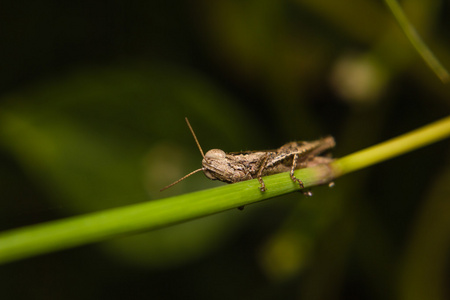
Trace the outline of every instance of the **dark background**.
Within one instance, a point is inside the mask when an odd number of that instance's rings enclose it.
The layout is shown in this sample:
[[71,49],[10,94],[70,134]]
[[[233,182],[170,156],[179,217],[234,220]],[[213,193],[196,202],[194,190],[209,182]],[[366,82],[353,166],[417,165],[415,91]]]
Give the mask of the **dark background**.
[[[0,231],[221,185],[198,174],[160,194],[159,189],[200,166],[201,157],[183,118],[188,116],[204,149],[219,148],[228,151],[272,149],[292,140],[311,140],[331,133],[338,142],[333,155],[340,157],[407,132],[450,114],[450,91],[425,64],[401,32],[383,2],[370,0],[334,1],[318,0],[151,1],[1,1],[0,15]],[[32,258],[0,266],[0,299],[121,299],[126,298],[181,299],[449,299],[450,195],[449,141],[444,141],[337,179],[335,188],[317,187],[310,199],[294,194],[164,229]],[[401,2],[409,18],[446,68],[450,68],[449,2],[408,0]]]

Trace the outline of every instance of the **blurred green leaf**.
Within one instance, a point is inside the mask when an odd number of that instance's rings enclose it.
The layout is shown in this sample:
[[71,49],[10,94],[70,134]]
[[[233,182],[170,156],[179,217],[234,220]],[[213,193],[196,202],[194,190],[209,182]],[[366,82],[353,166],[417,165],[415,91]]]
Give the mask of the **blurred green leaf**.
[[448,164],[442,173],[438,174],[435,182],[421,206],[405,250],[406,252],[401,262],[400,273],[400,278],[398,286],[399,299],[410,300],[417,300],[426,298],[433,299],[447,299],[446,294],[448,290],[448,283],[446,280],[446,267],[448,264],[448,255],[450,248],[450,220],[449,216],[450,208],[450,169]]
[[[44,82],[23,92],[6,96],[0,115],[0,143],[12,153],[26,173],[39,185],[43,187],[53,201],[68,215],[94,211],[146,201],[180,192],[214,184],[201,175],[191,178],[189,185],[182,184],[163,194],[158,190],[200,165],[201,156],[184,121],[185,116],[190,117],[204,147],[221,146],[242,141],[244,122],[249,121],[242,111],[233,109],[235,101],[216,88],[207,80],[189,69],[183,70],[160,64],[118,66],[102,69],[84,69],[60,79]],[[151,262],[183,261],[217,245],[218,236],[225,237],[224,226],[232,222],[229,215],[169,229],[171,236],[190,236],[196,238],[174,239],[161,239],[161,233],[148,234],[117,241],[110,244],[124,256],[128,256],[134,260],[149,260],[148,248],[161,250],[151,253]],[[226,226],[227,230],[232,230],[233,226]]]

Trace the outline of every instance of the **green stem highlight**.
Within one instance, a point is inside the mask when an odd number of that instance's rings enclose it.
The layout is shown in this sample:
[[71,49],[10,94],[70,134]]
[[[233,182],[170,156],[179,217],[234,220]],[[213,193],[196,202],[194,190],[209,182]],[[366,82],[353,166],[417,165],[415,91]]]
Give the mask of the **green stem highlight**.
[[[0,263],[4,263],[100,241],[118,236],[155,229],[179,223],[257,202],[299,190],[299,185],[291,180],[288,172],[264,177],[267,189],[264,193],[260,191],[258,180],[251,180],[187,194],[93,213],[7,231],[0,234]],[[305,188],[329,182],[340,176],[408,152],[450,136],[450,116],[441,120],[391,140],[336,160],[328,165],[321,165],[311,168],[296,170],[295,175],[303,181]]]

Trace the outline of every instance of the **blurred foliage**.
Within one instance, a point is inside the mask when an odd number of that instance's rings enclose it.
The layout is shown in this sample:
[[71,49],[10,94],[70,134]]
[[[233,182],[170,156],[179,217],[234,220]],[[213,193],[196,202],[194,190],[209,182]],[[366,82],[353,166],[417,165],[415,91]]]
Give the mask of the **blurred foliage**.
[[[204,149],[217,148],[232,151],[275,148],[290,140],[312,139],[332,133],[339,144],[333,154],[341,156],[422,126],[450,113],[450,89],[439,82],[411,46],[382,2],[373,0],[329,1],[280,1],[270,0],[222,1],[153,1],[66,3],[44,0],[35,2],[5,1],[0,5],[0,41],[0,162],[0,225],[3,230],[127,204],[141,202],[218,185],[198,174],[161,194],[158,189],[200,166],[201,156],[182,118],[188,116]],[[2,299],[86,299],[136,297],[163,299],[191,297],[197,299],[419,299],[449,299],[449,266],[449,141],[439,143],[338,180],[334,189],[316,188],[312,198],[293,195],[173,227],[1,266],[0,294]],[[450,67],[449,20],[450,4],[442,0],[406,0],[401,3],[414,26],[445,66]]]

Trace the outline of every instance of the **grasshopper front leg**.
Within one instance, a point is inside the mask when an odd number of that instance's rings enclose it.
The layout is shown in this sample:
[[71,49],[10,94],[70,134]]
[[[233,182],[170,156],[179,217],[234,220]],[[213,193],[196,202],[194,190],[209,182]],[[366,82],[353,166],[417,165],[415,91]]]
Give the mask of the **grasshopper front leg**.
[[260,188],[261,192],[265,192],[266,191],[265,184],[262,178],[262,174],[267,164],[268,158],[268,156],[264,156],[259,167],[257,175],[257,178],[260,184]]

